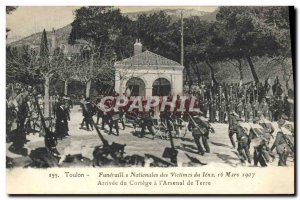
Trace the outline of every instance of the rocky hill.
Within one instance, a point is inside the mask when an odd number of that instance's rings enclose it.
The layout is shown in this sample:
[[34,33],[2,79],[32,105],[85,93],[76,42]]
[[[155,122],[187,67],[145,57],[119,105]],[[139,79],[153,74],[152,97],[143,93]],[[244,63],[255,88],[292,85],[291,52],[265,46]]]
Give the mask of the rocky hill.
[[[154,10],[140,12],[136,12],[124,13],[124,15],[129,17],[130,19],[135,20],[137,19],[139,15],[144,14],[151,14],[155,12],[162,11],[164,11],[171,17],[172,21],[176,21],[180,19],[180,15],[181,11],[180,9],[152,9]],[[13,46],[34,45],[39,45],[42,33],[42,29],[41,32],[33,34],[27,37],[21,39],[17,41],[9,43],[9,45]],[[208,12],[200,11],[192,9],[189,9],[184,11],[184,17],[187,18],[193,16],[200,16],[201,19],[209,21],[214,21],[216,17],[217,10],[213,12]],[[66,43],[68,42],[68,38],[72,28],[70,24],[68,25],[63,27],[56,30],[56,32],[57,40],[61,43]],[[47,32],[48,40],[50,43],[51,41],[51,36],[50,31]]]

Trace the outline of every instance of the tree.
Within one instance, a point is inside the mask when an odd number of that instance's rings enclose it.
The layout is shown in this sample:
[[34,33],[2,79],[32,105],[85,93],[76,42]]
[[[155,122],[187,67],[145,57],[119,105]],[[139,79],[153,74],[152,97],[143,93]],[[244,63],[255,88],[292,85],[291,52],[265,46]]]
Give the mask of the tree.
[[173,25],[171,22],[171,17],[167,15],[164,11],[159,11],[161,12],[156,12],[152,14],[147,15],[145,14],[139,15],[138,19],[134,22],[135,26],[133,35],[137,38],[140,38],[143,44],[143,48],[163,56],[170,59],[180,62],[180,22]]
[[[245,59],[248,63],[255,82],[259,82],[259,78],[256,72],[255,67],[252,60],[252,57],[259,56],[259,57],[267,55],[268,56],[275,56],[281,54],[283,49],[286,49],[286,41],[278,38],[276,29],[280,29],[280,27],[273,24],[276,17],[274,14],[270,14],[271,10],[275,9],[272,7],[267,7],[262,9],[258,7],[221,7],[217,15],[217,21],[221,23],[225,34],[224,37],[226,40],[226,45],[222,48],[226,49],[227,54],[226,54],[228,58],[234,58]],[[286,15],[282,17],[286,20]],[[283,19],[278,21],[284,21]],[[287,38],[289,38],[286,34]]]
[[128,56],[131,48],[128,48],[128,44],[130,44],[134,41],[131,37],[132,27],[132,22],[126,17],[121,14],[120,10],[112,7],[103,6],[99,6],[95,7],[92,6],[88,7],[81,7],[75,11],[75,20],[71,23],[72,29],[69,38],[69,44],[75,44],[79,40],[84,40],[95,47],[99,53],[104,54],[108,54],[103,51],[107,50],[114,51],[118,59],[124,56]]
[[58,69],[57,74],[60,80],[62,80],[64,83],[64,95],[68,96],[68,84],[72,77],[73,78],[75,73],[75,71],[74,73],[75,67],[74,62],[77,62],[73,60],[72,57],[70,58],[64,58],[66,59],[62,66]]
[[49,106],[50,93],[49,88],[50,90],[50,82],[52,78],[65,63],[66,61],[64,56],[62,52],[59,51],[54,54],[50,55],[49,53],[48,46],[47,37],[45,29],[44,28],[41,40],[40,49],[39,55],[33,54],[31,57],[31,65],[29,65],[29,68],[32,73],[40,75],[44,82],[44,113],[45,117],[49,117],[49,112],[50,104]]
[[86,87],[85,96],[88,97],[90,96],[90,92],[92,81],[93,79],[97,78],[101,74],[100,78],[101,77],[106,77],[110,76],[111,78],[111,70],[113,65],[110,59],[105,59],[110,56],[104,55],[103,55],[99,52],[95,52],[91,50],[88,54],[80,54],[75,56],[71,61],[72,68],[74,71],[74,79],[76,79],[83,83]]

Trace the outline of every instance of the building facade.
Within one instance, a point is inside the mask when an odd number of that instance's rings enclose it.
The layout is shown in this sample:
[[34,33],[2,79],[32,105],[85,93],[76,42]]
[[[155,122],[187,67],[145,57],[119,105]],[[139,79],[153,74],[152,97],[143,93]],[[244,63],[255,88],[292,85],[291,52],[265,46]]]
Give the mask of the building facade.
[[180,95],[183,93],[183,71],[184,67],[180,64],[174,61],[161,56],[149,51],[142,52],[142,46],[141,41],[137,40],[134,45],[134,56],[128,58],[121,61],[115,62],[115,91],[120,94],[124,94],[134,96],[157,96]]

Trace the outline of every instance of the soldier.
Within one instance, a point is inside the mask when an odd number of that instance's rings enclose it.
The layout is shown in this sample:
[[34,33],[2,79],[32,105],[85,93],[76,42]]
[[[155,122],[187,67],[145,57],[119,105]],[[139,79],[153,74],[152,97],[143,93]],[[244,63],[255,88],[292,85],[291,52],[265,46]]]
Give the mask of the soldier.
[[[200,155],[204,155],[205,151],[206,153],[210,153],[210,148],[208,144],[209,134],[209,132],[214,132],[214,131],[210,124],[202,117],[199,116],[203,113],[199,113],[199,115],[191,116],[190,114],[190,119],[189,121],[188,128],[191,132],[192,130],[192,135],[196,144],[198,149],[198,152]],[[203,148],[200,142],[200,138],[201,140],[202,138]]]
[[259,106],[259,111],[265,116],[263,117],[268,117],[269,106],[268,105],[265,98],[263,98],[263,99]]
[[66,106],[62,103],[61,102],[58,106],[57,104],[56,113],[56,118],[55,131],[57,135],[57,137],[61,139],[67,136],[69,136],[68,131],[69,131],[68,126],[68,120],[70,120],[70,116]]
[[245,105],[244,109],[245,117],[245,122],[249,122],[250,118],[251,108],[252,107],[250,102],[249,99]]
[[268,162],[270,161],[269,149],[269,145],[271,137],[272,137],[270,133],[265,131],[264,131],[263,127],[258,124],[260,120],[260,118],[256,117],[253,121],[253,125],[251,125],[251,127],[249,135],[250,140],[252,140],[251,143],[253,143],[254,151],[254,164],[256,167],[259,162],[262,167],[266,167]]
[[236,146],[235,141],[233,137],[237,130],[237,123],[238,115],[233,111],[232,110],[229,116],[229,136],[231,143],[234,149]]
[[116,131],[116,135],[119,136],[119,128],[118,123],[120,119],[120,114],[117,110],[117,112],[108,114],[109,128],[110,128],[109,133],[109,134],[113,134],[112,130],[113,128],[114,127]]
[[90,101],[90,99],[88,96],[82,106],[83,108],[83,114],[84,118],[81,124],[81,129],[83,126],[84,122],[85,122],[87,130],[91,131],[90,130],[90,126],[92,130],[93,130],[92,117],[94,114],[95,110],[93,105]]
[[220,108],[219,117],[220,123],[224,123],[225,122],[226,108],[226,103],[225,98],[223,98],[220,104]]
[[292,134],[289,130],[284,127],[285,121],[284,119],[280,119],[278,122],[278,126],[280,130],[277,134],[276,138],[271,148],[271,152],[273,151],[276,146],[276,148],[277,154],[279,155],[279,159],[278,166],[286,166],[287,164],[287,159],[289,155],[294,153],[294,140]]
[[189,92],[189,85],[187,80],[184,85],[184,90],[185,94],[188,94]]
[[209,103],[207,98],[204,98],[204,101],[202,105],[203,116],[206,118],[207,118],[207,115],[209,107]]
[[259,104],[257,99],[256,98],[252,104],[252,106],[253,118],[258,117]]
[[210,102],[209,107],[210,121],[210,123],[214,123],[215,121],[216,115],[217,105],[216,107],[216,102],[212,99]]
[[237,149],[240,156],[240,159],[242,163],[246,163],[245,162],[246,159],[250,165],[251,163],[251,161],[249,149],[249,137],[248,137],[246,129],[242,126],[240,122],[243,120],[239,119],[241,118],[237,119],[237,132],[238,147]]
[[[146,127],[152,136],[153,136],[152,138],[153,140],[155,136],[152,118],[153,113],[150,109],[149,111],[144,111],[142,115],[143,115],[142,118],[141,130],[140,135],[141,139],[143,136],[144,138],[145,132]],[[166,120],[166,123],[168,123],[168,120]],[[166,114],[165,117],[167,117]]]
[[240,118],[242,118],[243,106],[243,104],[241,98],[238,102],[237,107],[236,105],[236,110],[239,117]]

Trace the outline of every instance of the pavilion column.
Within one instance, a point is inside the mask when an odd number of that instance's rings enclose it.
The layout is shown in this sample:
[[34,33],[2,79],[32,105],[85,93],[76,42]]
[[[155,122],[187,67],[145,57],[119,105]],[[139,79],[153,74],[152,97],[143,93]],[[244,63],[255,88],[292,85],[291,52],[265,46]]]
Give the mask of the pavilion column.
[[146,87],[145,90],[145,96],[147,97],[148,96],[152,96],[152,87]]

